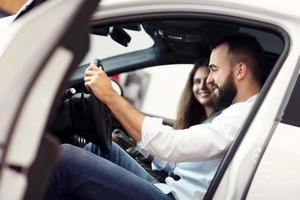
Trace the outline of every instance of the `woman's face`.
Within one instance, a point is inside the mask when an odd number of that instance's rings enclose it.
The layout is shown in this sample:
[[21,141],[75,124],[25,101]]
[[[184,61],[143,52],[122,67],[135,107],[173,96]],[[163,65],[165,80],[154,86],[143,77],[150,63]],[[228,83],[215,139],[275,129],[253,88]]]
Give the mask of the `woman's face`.
[[207,76],[208,78],[209,71],[208,67],[204,67],[204,66],[198,68],[193,78],[193,93],[196,99],[204,106],[212,106],[213,104],[214,93],[213,93],[211,85],[207,85],[206,82]]

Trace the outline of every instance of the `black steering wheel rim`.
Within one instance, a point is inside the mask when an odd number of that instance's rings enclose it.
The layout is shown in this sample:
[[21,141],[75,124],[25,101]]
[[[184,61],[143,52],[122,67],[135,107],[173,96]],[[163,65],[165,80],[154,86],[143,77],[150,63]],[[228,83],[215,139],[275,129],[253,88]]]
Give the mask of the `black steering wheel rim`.
[[94,126],[96,130],[95,137],[96,142],[100,149],[102,153],[106,154],[107,153],[111,150],[112,142],[112,120],[110,112],[108,108],[100,101],[98,99],[93,93],[91,93],[90,98],[91,107],[92,111],[92,119]]

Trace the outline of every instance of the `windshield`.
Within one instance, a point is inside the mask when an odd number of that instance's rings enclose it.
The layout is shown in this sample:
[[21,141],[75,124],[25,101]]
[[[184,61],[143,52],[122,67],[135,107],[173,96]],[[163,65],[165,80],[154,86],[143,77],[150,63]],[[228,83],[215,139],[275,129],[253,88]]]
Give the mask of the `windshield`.
[[142,29],[141,31],[136,31],[126,30],[127,33],[131,36],[131,40],[127,47],[121,45],[114,41],[110,38],[107,36],[103,36],[90,34],[90,48],[86,55],[81,64],[85,64],[90,62],[93,58],[98,57],[96,58],[102,59],[131,52],[139,50],[146,49],[152,46],[153,46],[154,43],[150,36]]

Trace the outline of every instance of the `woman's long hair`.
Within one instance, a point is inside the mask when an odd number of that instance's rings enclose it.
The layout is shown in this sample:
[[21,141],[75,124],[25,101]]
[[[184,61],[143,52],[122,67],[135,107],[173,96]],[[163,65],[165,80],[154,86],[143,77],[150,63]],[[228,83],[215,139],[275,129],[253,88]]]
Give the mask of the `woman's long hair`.
[[196,61],[193,68],[190,73],[182,94],[180,99],[178,108],[177,113],[177,117],[174,124],[174,128],[177,129],[184,129],[194,125],[199,124],[204,121],[207,117],[204,107],[195,97],[193,93],[193,88],[194,76],[197,70],[201,67],[207,67],[209,62],[205,59],[201,59]]

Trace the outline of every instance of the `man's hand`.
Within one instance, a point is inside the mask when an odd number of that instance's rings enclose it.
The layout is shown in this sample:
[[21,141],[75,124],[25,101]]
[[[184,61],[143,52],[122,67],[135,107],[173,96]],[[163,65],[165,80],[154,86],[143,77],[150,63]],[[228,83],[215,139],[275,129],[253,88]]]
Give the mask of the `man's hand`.
[[98,68],[95,64],[91,64],[85,71],[85,79],[84,77],[85,87],[90,91],[92,91],[97,98],[106,104],[108,103],[107,101],[109,100],[111,96],[117,94],[115,90],[114,90],[112,86],[111,81],[104,71],[99,66]]
[[98,99],[107,105],[116,118],[118,119],[128,132],[136,141],[141,141],[141,129],[143,121],[145,116],[137,110],[129,103],[125,99],[118,95],[116,91],[112,87],[111,81],[104,71],[100,68],[93,64],[87,68],[85,72],[85,79],[84,77],[85,87],[89,90],[91,90]]

